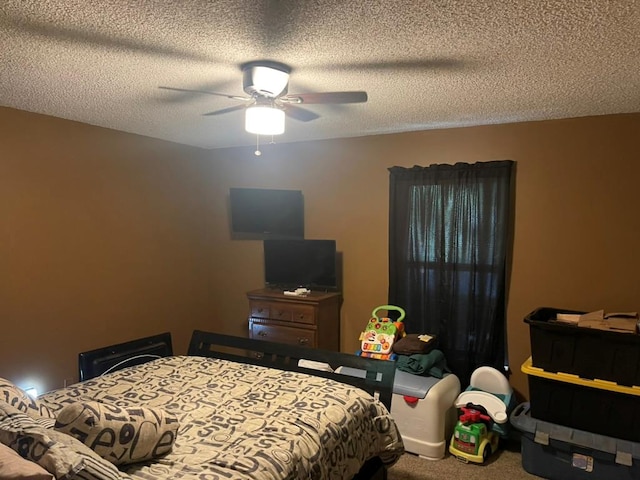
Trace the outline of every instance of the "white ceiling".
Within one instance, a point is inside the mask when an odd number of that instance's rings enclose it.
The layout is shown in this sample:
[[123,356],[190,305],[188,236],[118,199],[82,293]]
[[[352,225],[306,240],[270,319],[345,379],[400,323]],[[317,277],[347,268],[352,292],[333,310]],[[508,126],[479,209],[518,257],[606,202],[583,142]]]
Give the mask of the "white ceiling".
[[366,90],[370,99],[365,104],[305,106],[322,117],[309,123],[287,118],[286,133],[274,139],[277,143],[452,127],[640,111],[640,0],[442,0],[424,1],[370,0],[92,0],[2,0],[0,7],[0,105],[205,148],[216,148],[255,144],[256,137],[244,131],[243,111],[204,117],[207,112],[236,105],[238,101],[218,96],[163,90],[161,86],[243,95],[241,63],[265,59],[282,62],[292,67],[289,93]]

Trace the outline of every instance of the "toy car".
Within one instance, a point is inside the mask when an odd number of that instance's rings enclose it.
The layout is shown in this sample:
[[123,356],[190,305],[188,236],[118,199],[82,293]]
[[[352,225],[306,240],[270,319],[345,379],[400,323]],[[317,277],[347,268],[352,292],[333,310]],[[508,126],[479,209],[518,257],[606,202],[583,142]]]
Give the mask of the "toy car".
[[454,429],[449,448],[450,453],[459,460],[465,463],[471,462],[478,463],[483,463],[497,450],[500,436],[497,432],[491,430],[492,420],[483,407],[477,405],[469,404],[465,407],[461,407],[462,413]]
[[461,412],[459,419],[454,429],[449,448],[450,453],[463,462],[483,463],[498,449],[500,438],[508,436],[508,413],[513,409],[515,397],[512,390],[505,376],[494,368],[486,366],[476,368],[471,377],[470,386],[456,398],[455,405]]

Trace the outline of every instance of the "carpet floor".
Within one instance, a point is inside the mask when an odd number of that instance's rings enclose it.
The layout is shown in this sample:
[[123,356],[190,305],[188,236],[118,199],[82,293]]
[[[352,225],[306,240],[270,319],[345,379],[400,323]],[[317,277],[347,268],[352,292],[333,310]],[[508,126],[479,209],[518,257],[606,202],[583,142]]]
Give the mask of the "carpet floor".
[[523,480],[540,479],[540,477],[527,473],[522,467],[522,460],[519,444],[513,444],[498,451],[483,464],[464,463],[458,460],[447,452],[443,459],[435,461],[423,459],[416,455],[408,453],[404,454],[393,467],[388,470],[388,480],[440,480],[444,479],[451,480]]

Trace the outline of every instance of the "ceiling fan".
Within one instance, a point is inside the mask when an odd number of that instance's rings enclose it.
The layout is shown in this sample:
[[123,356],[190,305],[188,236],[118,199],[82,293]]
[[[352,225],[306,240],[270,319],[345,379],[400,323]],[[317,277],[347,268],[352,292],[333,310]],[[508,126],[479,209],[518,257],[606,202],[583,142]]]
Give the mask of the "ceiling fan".
[[306,122],[318,119],[320,115],[300,106],[307,104],[334,104],[365,103],[368,98],[366,91],[319,92],[314,93],[288,94],[288,87],[291,68],[284,64],[272,61],[254,61],[242,65],[243,81],[243,89],[247,96],[241,96],[203,90],[193,90],[168,87],[159,87],[165,89],[190,93],[196,93],[221,96],[244,103],[202,114],[206,116],[218,115],[245,109],[245,128],[248,132],[260,135],[275,135],[284,133],[284,119],[285,115],[297,120]]

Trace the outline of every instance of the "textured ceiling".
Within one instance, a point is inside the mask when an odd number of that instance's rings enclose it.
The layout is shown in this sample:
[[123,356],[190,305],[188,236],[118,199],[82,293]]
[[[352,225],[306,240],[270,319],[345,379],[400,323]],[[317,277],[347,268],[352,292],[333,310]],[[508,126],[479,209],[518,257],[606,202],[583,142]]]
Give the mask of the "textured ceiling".
[[222,0],[216,1],[172,0],[2,0],[0,7],[0,105],[206,148],[253,145],[257,139],[244,131],[243,111],[203,117],[204,113],[238,104],[225,97],[164,90],[162,86],[243,95],[241,63],[268,58],[291,66],[289,93],[360,90],[369,92],[367,104],[306,106],[322,117],[309,123],[287,118],[286,134],[274,138],[277,143],[452,127],[640,111],[640,0],[438,0],[430,1],[326,0]]

